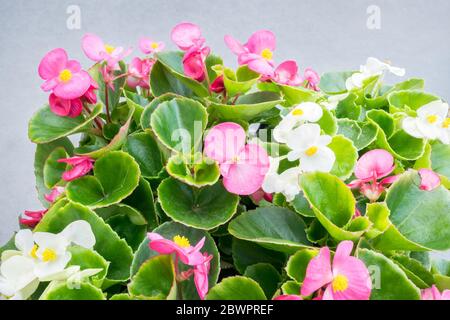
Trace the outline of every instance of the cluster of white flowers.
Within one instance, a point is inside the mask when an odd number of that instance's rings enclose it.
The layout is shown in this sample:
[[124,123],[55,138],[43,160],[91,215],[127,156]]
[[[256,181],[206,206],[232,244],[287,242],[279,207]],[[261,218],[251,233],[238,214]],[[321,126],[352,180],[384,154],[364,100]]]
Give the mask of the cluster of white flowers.
[[433,140],[438,139],[445,144],[450,144],[450,118],[448,118],[449,109],[449,105],[440,100],[436,100],[421,107],[417,110],[417,117],[407,117],[403,119],[402,124],[403,129],[410,135],[417,138],[428,139]]
[[[299,175],[303,172],[310,172],[315,171],[330,172],[335,161],[335,154],[328,146],[332,139],[330,136],[321,134],[321,129],[319,125],[311,122],[317,122],[322,118],[323,114],[322,107],[318,104],[311,102],[306,102],[300,104],[291,110],[290,113],[283,118],[273,132],[274,139],[279,143],[286,144],[291,150],[285,157],[271,158],[269,171],[266,175],[262,188],[266,193],[282,193],[288,201],[292,201],[300,191],[299,184]],[[286,158],[291,162],[299,160],[300,164],[296,167],[290,168],[278,174],[280,161]]]
[[0,274],[0,294],[9,299],[21,300],[30,297],[36,290],[41,282],[70,280],[70,278],[77,278],[79,279],[97,274],[102,269],[88,269],[81,271],[79,266],[72,266],[66,267],[72,257],[67,248],[73,244],[78,245],[85,248],[92,249],[95,244],[95,237],[89,224],[86,221],[81,220],[70,223],[62,232],[56,234],[41,232],[32,233],[32,231],[27,229],[20,230],[15,237],[15,246],[18,250],[8,250],[3,252],[1,257]]

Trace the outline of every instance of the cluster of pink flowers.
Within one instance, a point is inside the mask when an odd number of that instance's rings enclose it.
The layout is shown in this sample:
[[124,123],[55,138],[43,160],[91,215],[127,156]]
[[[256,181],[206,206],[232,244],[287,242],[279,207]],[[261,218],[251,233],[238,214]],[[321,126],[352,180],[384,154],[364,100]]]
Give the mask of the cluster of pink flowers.
[[[182,236],[175,236],[173,241],[167,239],[156,233],[149,233],[148,235],[149,241],[149,248],[163,255],[173,254],[175,255],[175,259],[174,263],[176,271],[177,281],[183,281],[188,279],[193,275],[195,284],[199,297],[203,300],[209,289],[209,282],[208,278],[210,267],[210,262],[213,258],[213,255],[208,254],[207,252],[201,253],[200,251],[203,247],[205,242],[205,238],[202,238],[193,248],[190,244],[188,239]],[[178,269],[178,261],[180,261],[184,264],[193,267],[187,271],[180,272]]]

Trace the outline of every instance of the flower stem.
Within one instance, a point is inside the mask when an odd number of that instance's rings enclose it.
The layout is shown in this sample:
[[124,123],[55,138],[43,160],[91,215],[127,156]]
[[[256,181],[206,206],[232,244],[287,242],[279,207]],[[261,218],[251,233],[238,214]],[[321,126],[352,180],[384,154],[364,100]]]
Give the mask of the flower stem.
[[108,123],[111,123],[112,121],[109,108],[109,93],[107,85],[105,85],[105,100],[106,114]]

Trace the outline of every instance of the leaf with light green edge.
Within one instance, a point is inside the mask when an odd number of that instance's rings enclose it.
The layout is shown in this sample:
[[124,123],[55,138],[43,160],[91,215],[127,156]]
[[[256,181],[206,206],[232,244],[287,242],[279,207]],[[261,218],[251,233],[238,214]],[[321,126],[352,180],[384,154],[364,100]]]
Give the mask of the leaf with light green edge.
[[233,237],[232,242],[232,254],[234,265],[236,269],[239,273],[244,274],[246,268],[252,265],[259,263],[268,263],[274,266],[279,271],[285,263],[286,259],[286,254],[280,252],[267,249],[261,246],[256,243],[249,241],[244,241]]
[[176,77],[171,72],[168,68],[164,66],[161,62],[157,60],[155,64],[153,65],[150,76],[150,85],[151,91],[153,96],[158,97],[170,93],[176,94],[182,96],[191,97],[196,95],[192,91]]
[[125,239],[127,243],[132,249],[134,251],[136,250],[145,238],[147,233],[147,225],[137,225],[132,222],[126,214],[119,214],[111,216],[104,221],[120,236],[118,237]]
[[439,290],[441,291],[450,289],[450,260],[441,258],[434,258],[432,261],[431,269],[435,283]]
[[325,245],[329,237],[329,233],[328,232],[323,226],[320,222],[319,220],[315,219],[310,223],[309,227],[305,230],[307,235],[308,240],[313,243],[321,245]]
[[361,114],[362,110],[361,106],[357,103],[357,100],[358,96],[354,93],[349,93],[347,97],[339,102],[336,108],[335,113],[337,118],[346,118],[354,120],[358,120]]
[[374,142],[377,136],[378,129],[377,126],[371,123],[363,123],[361,126],[361,130],[362,130],[361,134],[358,138],[354,143],[358,150],[362,150],[368,146],[373,142]]
[[151,298],[160,300],[161,299],[167,299],[171,300],[176,298],[177,285],[174,264],[171,255],[161,255],[152,258],[142,264],[137,273],[132,278],[128,286],[129,293],[133,296]]
[[121,300],[126,301],[137,300],[137,298],[133,297],[126,293],[119,293],[111,296],[108,300],[113,300],[111,301],[117,300],[117,301]]
[[422,156],[415,161],[413,168],[414,169],[416,170],[424,168],[431,168],[431,156],[432,148],[429,142],[427,142],[425,146],[425,150]]
[[388,94],[399,91],[412,90],[423,90],[425,85],[425,81],[422,79],[416,78],[412,78],[399,83],[398,83],[393,86],[389,87],[386,87],[386,90],[380,89],[380,94],[386,97],[387,97]]
[[108,272],[109,264],[100,254],[95,251],[83,247],[77,246],[72,246],[68,248],[68,249],[71,254],[71,259],[68,264],[70,266],[80,266],[80,270],[91,269],[103,269],[100,272],[90,277],[93,284],[98,287],[101,287],[102,283]]
[[236,211],[239,200],[238,196],[230,193],[225,189],[221,181],[211,186],[206,186],[199,189],[192,187],[173,178],[167,178],[158,186],[158,199],[165,213],[173,220],[192,227],[207,230],[212,229],[229,221]]
[[77,284],[76,287],[70,287],[66,282],[58,281],[50,283],[48,287],[43,294],[38,300],[106,300],[104,293],[98,288],[88,282]]
[[128,137],[123,147],[123,151],[129,153],[136,161],[140,167],[141,175],[146,178],[157,178],[163,169],[164,165],[161,152],[159,148],[157,143],[153,137],[149,132],[139,132],[128,136]]
[[354,142],[357,141],[357,140],[362,133],[362,130],[357,121],[345,118],[340,118],[342,119],[337,119],[338,129],[337,133],[342,135],[346,137]]
[[350,119],[343,118],[338,120],[337,118],[338,128],[337,134],[340,134],[353,141],[354,146],[359,150],[361,150],[366,147],[374,141],[376,137],[377,133],[378,127],[371,123],[363,123],[355,121]]
[[51,205],[44,197],[44,195],[48,194],[52,191],[46,186],[44,178],[44,170],[45,162],[54,151],[59,148],[63,148],[68,155],[72,155],[73,151],[73,146],[71,142],[68,138],[62,138],[46,144],[37,144],[36,149],[34,163],[34,168],[36,183],[36,188],[38,193],[38,197],[43,206],[47,208]]
[[449,179],[450,179],[450,166],[449,162],[450,156],[450,146],[437,142],[436,142],[431,145],[431,168],[437,173]]
[[118,236],[101,218],[88,208],[81,205],[69,202],[66,200],[61,200],[55,204],[55,209],[50,209],[33,231],[38,232],[42,232],[59,233],[68,225],[72,222],[79,220],[84,220],[89,223],[96,239],[94,250],[100,254],[106,260],[110,262],[107,278],[111,280],[126,281],[129,277],[130,271],[130,267],[133,257],[132,251],[125,241]]
[[152,190],[149,182],[141,177],[138,185],[134,190],[131,195],[124,199],[122,203],[136,209],[143,215],[147,222],[147,229],[151,230],[158,226],[158,220],[156,212],[154,199]]
[[281,287],[282,293],[285,295],[300,295],[301,285],[295,281],[289,280],[285,282],[284,282]]
[[175,98],[181,98],[182,96],[172,93],[169,92],[157,97],[156,97],[145,107],[140,119],[140,122],[142,129],[146,130],[147,129],[151,129],[151,117],[152,113],[156,110],[161,103],[167,101],[171,100]]
[[417,90],[405,90],[393,92],[388,95],[389,109],[390,113],[401,112],[406,112],[412,115],[421,107],[431,102],[440,99],[437,96]]
[[245,65],[239,67],[235,72],[229,68],[221,68],[220,72],[223,76],[224,84],[226,91],[228,97],[233,97],[239,94],[244,94],[247,92],[256,84],[261,75],[251,70]]
[[373,203],[367,204],[366,208],[366,212],[365,216],[372,222],[372,226],[366,233],[366,237],[370,238],[374,238],[378,236],[387,230],[391,224],[389,218],[390,212],[385,203]]
[[323,111],[323,114],[321,118],[317,123],[321,128],[324,133],[331,136],[335,135],[338,129],[337,122],[337,120],[332,113],[332,112],[327,109],[322,107]]
[[[196,95],[200,97],[205,97],[209,95],[208,89],[201,83],[185,75],[182,61],[184,53],[182,52],[166,51],[157,53],[156,57],[159,63],[160,63],[165,67],[168,72],[178,80],[185,86],[191,90]],[[156,90],[154,86],[152,86],[152,90]],[[173,93],[178,93],[177,91]]]
[[58,116],[51,111],[48,105],[46,105],[35,113],[29,122],[28,131],[29,139],[33,142],[39,144],[52,142],[60,138],[88,130],[92,121],[102,112],[102,104],[97,104],[93,109],[91,113],[88,117],[81,115],[75,118],[65,117]]
[[151,103],[147,99],[136,93],[128,92],[129,91],[124,91],[124,96],[125,94],[127,104],[130,109],[134,109],[133,118],[136,123],[139,124],[143,112],[146,106],[147,106]]
[[421,289],[425,289],[431,287],[434,283],[434,279],[432,273],[422,266],[420,262],[414,259],[412,259],[406,256],[400,255],[396,255],[391,258],[396,263],[397,263],[407,276],[415,285]]
[[304,196],[302,191],[300,191],[300,193],[295,196],[294,200],[290,203],[295,211],[301,215],[305,217],[315,217],[315,214],[306,198]]
[[[99,99],[106,105],[106,97],[105,93],[107,88],[108,94],[108,100],[109,108],[111,111],[115,109],[119,102],[122,95],[124,84],[125,86],[126,77],[121,77],[117,79],[113,82],[113,88],[106,84],[105,83],[104,78],[101,72],[101,68],[105,67],[101,63],[97,63],[88,70],[88,71],[91,76],[97,83],[99,87],[98,92]],[[119,76],[127,72],[127,66],[125,62],[121,61],[119,63],[119,69],[114,71],[113,73],[115,77]]]
[[206,297],[206,300],[265,300],[267,299],[262,289],[257,282],[252,279],[246,277],[240,276],[235,276],[233,277],[229,277],[224,279],[210,290]]
[[247,267],[246,272],[245,270],[244,276],[254,280],[258,283],[263,290],[266,297],[273,297],[278,288],[278,285],[281,281],[281,277],[279,273],[271,264],[265,263],[259,263],[254,265]]
[[119,130],[112,140],[109,143],[109,144],[97,150],[82,154],[80,155],[88,157],[92,159],[98,159],[110,152],[115,151],[120,149],[127,139],[127,137],[132,118],[135,111],[134,107],[129,110],[128,118],[126,122]]
[[331,143],[327,146],[334,152],[336,159],[330,173],[335,175],[344,180],[348,179],[352,174],[355,166],[358,159],[358,152],[354,145],[352,141],[342,135],[338,135],[333,137]]
[[120,203],[105,207],[96,209],[95,211],[99,216],[105,220],[117,215],[123,215],[127,216],[132,223],[136,225],[146,225],[147,223],[145,218],[139,211],[135,209],[130,206]]
[[154,132],[161,143],[168,148],[175,151],[180,151],[185,153],[189,153],[199,147],[202,142],[202,135],[206,127],[208,119],[208,115],[203,105],[196,101],[186,98],[177,98],[161,103],[151,116],[151,126]]
[[94,176],[85,176],[68,183],[66,190],[67,197],[74,202],[94,208],[105,207],[119,202],[128,197],[139,184],[140,171],[138,165],[130,155],[121,151],[114,151],[108,153],[97,160],[94,166]]
[[210,186],[216,184],[220,176],[220,170],[217,162],[205,157],[200,153],[196,153],[193,155],[188,155],[179,153],[173,155],[169,160],[166,167],[167,172],[176,179],[191,186],[198,187]]
[[358,249],[357,253],[357,257],[364,262],[370,273],[373,281],[370,299],[373,300],[420,300],[420,291],[408,278],[402,269],[391,260],[379,253],[366,249]]
[[307,240],[305,232],[306,225],[300,216],[289,209],[277,207],[261,207],[254,210],[243,213],[230,222],[228,230],[233,236],[239,239],[255,242],[264,247],[273,250],[288,253],[293,253],[299,249],[311,246],[311,243]]
[[[420,178],[417,172],[413,171],[408,171],[403,174],[389,189],[386,196],[386,204],[390,211],[389,219],[393,225],[384,233],[374,239],[374,244],[376,248],[383,250],[403,250],[422,251],[427,249],[436,250],[445,250],[450,249],[450,213],[450,191],[441,186],[431,191],[424,191],[419,188],[420,182]],[[404,241],[393,241],[398,234],[402,235],[405,239],[411,243],[413,248],[409,247],[405,247]],[[416,250],[413,249],[415,245]]]
[[66,151],[64,147],[58,147],[52,151],[46,160],[44,164],[43,173],[44,183],[46,188],[51,189],[62,180],[62,175],[66,170],[68,166],[66,163],[61,163],[57,161],[60,159],[64,159],[68,157],[68,153]]
[[[171,222],[167,222],[154,229],[153,232],[157,233],[167,239],[171,240],[177,235],[185,236],[193,247],[196,244],[205,236],[205,243],[200,252],[207,252],[213,256],[213,258],[210,262],[210,269],[208,277],[209,285],[210,288],[214,286],[218,279],[220,268],[220,257],[215,242],[208,232],[202,230],[191,228],[172,221]],[[149,259],[159,254],[157,252],[149,249],[149,240],[147,237],[141,244],[135,253],[134,259],[131,268],[131,273],[135,274],[142,264]],[[178,291],[180,292],[184,299],[199,299],[193,278],[191,278],[178,284]],[[191,268],[179,261],[178,270],[182,271],[186,271]]]
[[328,94],[341,94],[347,92],[346,84],[346,80],[351,77],[354,71],[347,71],[343,72],[331,72],[325,73],[321,76],[320,80],[319,87],[322,91]]
[[262,114],[274,108],[283,102],[277,93],[265,91],[261,91],[241,96],[237,99],[236,104],[230,105],[213,102],[209,102],[208,111],[213,119],[216,119],[222,121],[247,121],[249,122],[255,119]]
[[304,102],[315,102],[320,96],[318,92],[308,89],[301,87],[295,87],[284,85],[278,85],[282,94],[284,101],[285,101],[284,105],[288,107],[294,106]]
[[318,250],[312,249],[304,249],[298,251],[293,255],[289,259],[285,268],[287,275],[298,283],[303,283],[306,274],[306,270],[310,261],[318,255]]

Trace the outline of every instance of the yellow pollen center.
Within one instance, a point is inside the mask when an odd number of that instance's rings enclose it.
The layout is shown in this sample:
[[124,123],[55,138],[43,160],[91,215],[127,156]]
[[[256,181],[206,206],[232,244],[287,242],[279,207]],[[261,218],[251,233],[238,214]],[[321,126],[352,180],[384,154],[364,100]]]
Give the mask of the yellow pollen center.
[[72,72],[70,70],[66,69],[65,69],[60,72],[59,77],[60,81],[65,82],[67,82],[71,80],[72,78]]
[[427,119],[426,117],[428,123],[432,124],[436,122],[437,120],[437,116],[435,115],[429,115],[428,117],[427,115]]
[[160,46],[159,45],[157,42],[152,42],[151,44],[151,48],[156,49]]
[[42,260],[45,262],[54,261],[57,257],[57,255],[55,251],[51,249],[48,248],[44,250],[42,254]]
[[116,48],[110,45],[106,44],[104,47],[106,51],[108,54],[112,54],[115,49]]
[[36,252],[37,254],[38,246],[36,245],[34,245],[30,251],[29,254],[31,257],[36,259],[38,258]]
[[173,239],[174,243],[183,248],[186,248],[190,246],[190,242],[189,241],[186,237],[178,235],[176,235]]
[[449,128],[450,126],[450,118],[446,118],[443,123],[442,126],[444,128]]
[[348,279],[346,276],[342,275],[338,275],[333,279],[332,283],[332,287],[334,292],[347,290],[346,289],[348,288]]
[[296,109],[291,113],[295,116],[302,116],[304,113],[302,109]]
[[273,56],[273,54],[271,50],[267,48],[266,47],[263,51],[262,49],[261,55],[264,59],[269,60],[271,60]]
[[305,154],[308,156],[313,156],[318,150],[319,149],[315,146],[313,146],[309,148],[305,151]]

